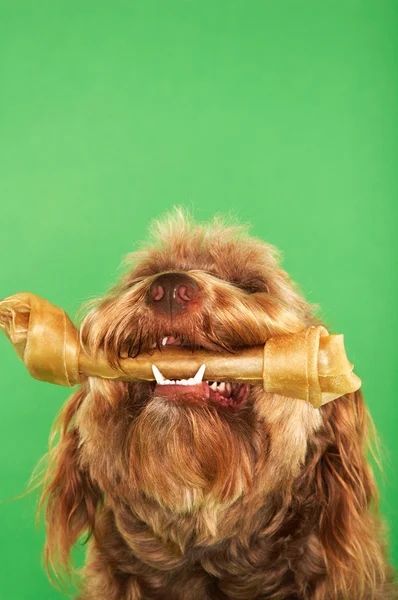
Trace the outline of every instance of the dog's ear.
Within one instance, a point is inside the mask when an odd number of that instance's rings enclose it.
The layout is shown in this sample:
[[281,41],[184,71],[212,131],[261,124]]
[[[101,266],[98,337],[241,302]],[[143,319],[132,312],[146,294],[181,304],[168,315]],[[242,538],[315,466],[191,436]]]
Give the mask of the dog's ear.
[[312,472],[306,481],[312,481],[313,491],[320,510],[318,517],[320,542],[329,577],[333,579],[337,597],[363,598],[367,589],[378,589],[384,578],[384,550],[377,539],[378,523],[378,495],[372,471],[367,459],[367,454],[370,444],[370,433],[374,431],[374,427],[363,400],[361,391],[349,394],[322,407],[324,426],[309,468]]
[[74,417],[85,396],[85,390],[81,389],[70,398],[54,426],[53,436],[59,435],[59,441],[54,447],[50,448],[48,464],[44,479],[42,496],[40,501],[39,510],[44,507],[46,532],[45,554],[47,570],[61,580],[63,571],[70,572],[70,552],[72,547],[84,533],[91,535],[95,530],[95,520],[97,508],[102,498],[100,490],[92,480],[87,470],[81,464],[79,432],[74,423]]

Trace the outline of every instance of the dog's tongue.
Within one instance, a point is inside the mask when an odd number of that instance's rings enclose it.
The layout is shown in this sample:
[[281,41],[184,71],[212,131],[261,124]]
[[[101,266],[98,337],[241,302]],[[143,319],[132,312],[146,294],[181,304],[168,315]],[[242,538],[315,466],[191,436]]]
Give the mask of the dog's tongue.
[[186,385],[170,384],[162,385],[156,384],[155,391],[159,391],[163,397],[173,398],[177,399],[182,397],[190,396],[194,396],[198,398],[207,399],[210,397],[210,388],[207,383],[202,381],[200,384],[190,385]]

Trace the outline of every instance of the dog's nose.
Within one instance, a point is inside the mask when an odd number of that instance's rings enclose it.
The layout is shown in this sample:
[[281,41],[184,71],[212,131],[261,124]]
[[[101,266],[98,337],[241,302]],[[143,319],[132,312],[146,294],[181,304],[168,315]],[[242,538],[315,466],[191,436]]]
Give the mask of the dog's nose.
[[183,273],[173,272],[169,272],[158,276],[152,283],[148,291],[148,302],[158,311],[172,316],[187,311],[191,305],[193,301],[199,297],[200,290],[198,285],[193,278]]

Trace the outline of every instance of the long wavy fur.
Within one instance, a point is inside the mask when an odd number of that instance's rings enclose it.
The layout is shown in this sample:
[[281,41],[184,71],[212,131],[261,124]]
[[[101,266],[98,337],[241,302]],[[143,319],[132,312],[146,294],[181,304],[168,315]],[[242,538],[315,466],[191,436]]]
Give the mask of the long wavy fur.
[[[41,501],[47,529],[46,558],[48,568],[61,579],[70,569],[70,550],[84,533],[90,536],[81,600],[165,599],[386,600],[398,597],[386,558],[386,532],[379,516],[377,488],[367,455],[375,430],[360,392],[346,395],[316,410],[304,402],[264,393],[260,386],[252,386],[246,406],[232,414],[212,406],[176,405],[153,393],[146,383],[117,382],[90,379],[67,401],[53,432],[59,441],[51,448]],[[145,293],[156,274],[167,271],[188,271],[206,293],[201,312],[190,315],[176,333],[194,345],[217,350],[264,343],[269,336],[294,331],[320,321],[278,264],[276,252],[261,241],[250,237],[244,228],[229,225],[219,218],[207,226],[196,225],[186,212],[179,210],[152,226],[153,241],[128,258],[128,271],[106,296],[92,303],[81,327],[81,341],[91,352],[104,351],[109,361],[116,364],[122,353],[133,356],[147,350],[165,334],[164,323],[145,306]]]

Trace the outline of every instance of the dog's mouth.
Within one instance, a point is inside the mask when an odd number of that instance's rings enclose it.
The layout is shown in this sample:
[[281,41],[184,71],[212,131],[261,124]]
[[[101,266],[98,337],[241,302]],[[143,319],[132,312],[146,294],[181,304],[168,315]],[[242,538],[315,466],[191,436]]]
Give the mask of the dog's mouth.
[[[204,363],[192,378],[177,380],[170,380],[165,378],[156,365],[151,365],[156,381],[151,384],[155,393],[172,401],[179,402],[183,401],[192,402],[204,401],[216,404],[223,407],[235,408],[239,408],[246,402],[250,389],[250,385],[244,383],[209,381],[203,381],[203,377],[205,373],[206,366]],[[166,336],[162,338],[161,346],[172,345],[190,346],[189,344],[177,336]]]
[[[172,345],[176,346],[175,345],[191,347],[190,343],[186,340],[180,337],[181,336],[177,336],[167,335],[169,336],[164,336],[161,340],[160,344],[161,346]],[[158,345],[156,342],[151,346],[154,348]]]

